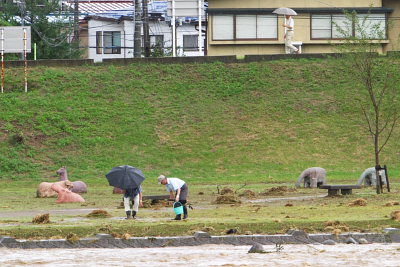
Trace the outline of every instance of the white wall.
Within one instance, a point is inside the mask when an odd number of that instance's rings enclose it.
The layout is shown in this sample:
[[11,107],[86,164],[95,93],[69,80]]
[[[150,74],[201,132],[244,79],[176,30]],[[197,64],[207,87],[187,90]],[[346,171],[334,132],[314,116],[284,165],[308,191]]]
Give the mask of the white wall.
[[[95,20],[89,20],[88,25],[89,42],[88,55],[89,59],[92,59],[96,62],[100,62],[104,59],[109,58],[133,58],[133,34],[134,28],[132,22],[124,21],[118,24],[116,22]],[[96,54],[96,31],[121,31],[121,46],[126,47],[121,49],[121,54]],[[125,48],[127,47],[132,47],[130,48]]]
[[[133,50],[134,22],[125,20],[119,23],[111,21],[106,21],[91,19],[88,23],[88,32],[89,36],[88,40],[89,44],[88,53],[88,57],[96,62],[100,62],[104,59],[109,58],[133,58],[134,55]],[[96,54],[96,31],[121,31],[121,54]],[[176,29],[176,34],[177,56],[204,56],[204,46],[201,53],[198,51],[183,51],[183,35],[198,35],[198,32],[193,24],[181,24]],[[168,51],[168,48],[172,48],[172,29],[166,21],[149,21],[150,35],[164,35],[164,46]],[[203,45],[204,41],[205,35],[203,34]]]

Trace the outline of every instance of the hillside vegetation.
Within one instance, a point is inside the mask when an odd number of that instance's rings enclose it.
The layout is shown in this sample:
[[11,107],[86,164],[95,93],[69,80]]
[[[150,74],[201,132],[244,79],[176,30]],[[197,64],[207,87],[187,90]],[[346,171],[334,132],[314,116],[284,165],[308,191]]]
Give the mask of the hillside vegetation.
[[[5,93],[0,95],[0,179],[26,181],[49,180],[60,166],[66,165],[73,180],[85,179],[92,183],[105,183],[104,175],[114,166],[128,164],[142,169],[146,176],[154,180],[160,173],[185,179],[193,183],[226,183],[261,182],[274,183],[295,181],[300,172],[307,167],[319,166],[327,169],[329,181],[356,181],[363,170],[374,165],[373,146],[361,113],[353,99],[355,82],[338,59],[290,60],[240,64],[225,64],[221,63],[173,65],[135,64],[126,66],[106,65],[71,67],[34,67],[29,70],[29,93],[24,93],[22,68],[5,68]],[[387,165],[392,179],[400,175],[399,156],[399,126],[383,152],[381,162]]]

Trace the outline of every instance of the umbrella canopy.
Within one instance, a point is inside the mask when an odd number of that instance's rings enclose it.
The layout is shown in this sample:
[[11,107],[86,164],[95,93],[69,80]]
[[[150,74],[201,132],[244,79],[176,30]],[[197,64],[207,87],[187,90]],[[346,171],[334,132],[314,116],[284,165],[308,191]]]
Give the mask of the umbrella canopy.
[[109,183],[109,185],[123,189],[130,189],[139,187],[141,183],[145,180],[145,177],[140,169],[127,165],[123,165],[123,166],[114,167],[110,172],[106,174],[106,177]]
[[292,9],[290,8],[282,7],[280,8],[279,8],[273,11],[272,13],[283,15],[287,15],[294,16],[298,14]]

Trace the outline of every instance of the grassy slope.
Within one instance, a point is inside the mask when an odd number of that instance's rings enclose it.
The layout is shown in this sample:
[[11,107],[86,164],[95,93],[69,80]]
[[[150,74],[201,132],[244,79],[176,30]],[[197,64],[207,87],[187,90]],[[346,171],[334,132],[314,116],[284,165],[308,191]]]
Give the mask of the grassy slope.
[[[334,182],[346,180],[355,181],[364,169],[374,165],[371,139],[367,134],[362,116],[352,99],[353,80],[335,59],[322,60],[295,60],[226,65],[222,63],[177,65],[151,65],[59,67],[36,67],[29,70],[29,94],[23,93],[23,68],[6,68],[5,94],[0,95],[0,182],[10,179],[24,181],[49,180],[60,166],[67,165],[71,180],[85,180],[90,184],[105,183],[104,174],[116,165],[127,164],[135,166],[143,170],[147,177],[154,178],[161,173],[186,179],[191,183],[256,182],[293,182],[300,172],[307,167],[320,166],[327,169],[329,179]],[[399,165],[398,140],[400,133],[398,129],[382,154],[382,162],[388,165],[391,177],[398,177],[400,170]],[[24,136],[24,144],[14,144],[10,141],[15,134]]]

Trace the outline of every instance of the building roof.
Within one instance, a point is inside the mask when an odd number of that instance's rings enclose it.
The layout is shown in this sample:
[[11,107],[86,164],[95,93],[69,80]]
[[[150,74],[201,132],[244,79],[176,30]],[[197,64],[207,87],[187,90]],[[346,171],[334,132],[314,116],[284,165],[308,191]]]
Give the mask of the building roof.
[[[379,7],[368,7],[362,8],[364,7],[353,8],[350,7],[346,8],[292,8],[298,13],[343,13],[343,11],[355,11],[358,13],[367,13],[369,12],[374,13],[389,13],[393,12],[393,8]],[[271,13],[277,8],[214,8],[210,8],[206,11],[210,14],[266,14]]]
[[[98,0],[96,1],[79,1],[79,12],[81,16],[94,15],[94,14],[103,13],[111,13],[116,10],[123,10],[129,8],[133,6],[133,1],[114,1],[104,1]],[[74,8],[74,4],[75,3],[71,2],[66,4],[72,8]],[[123,15],[125,14],[120,14]]]

